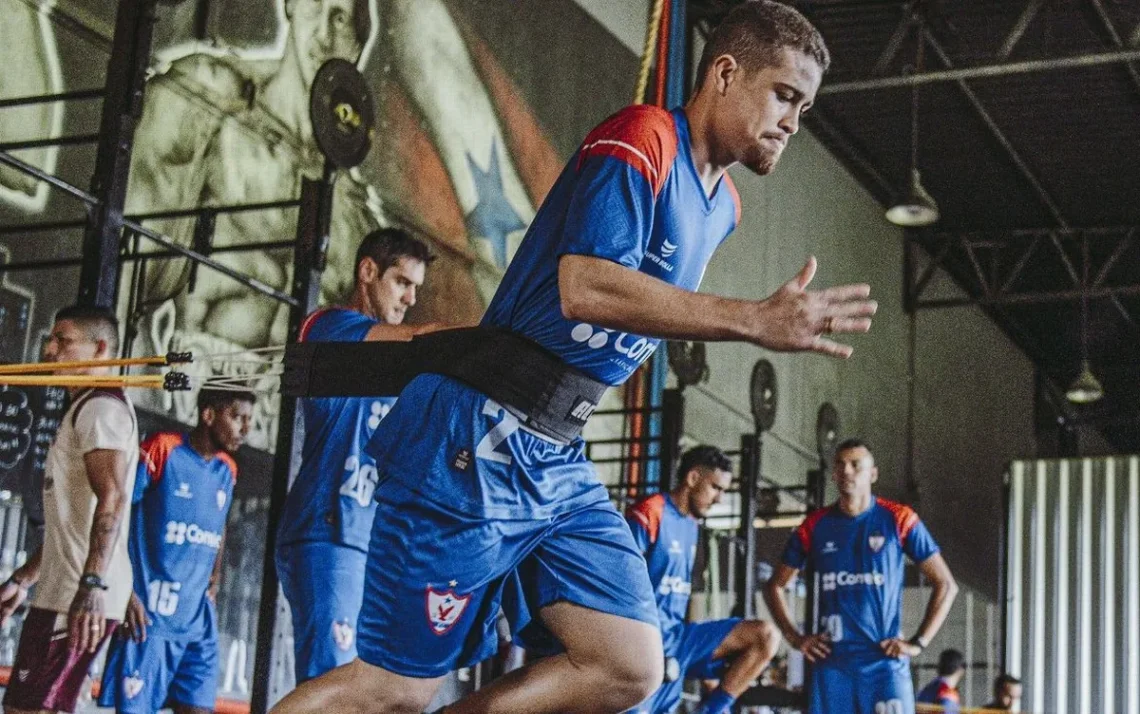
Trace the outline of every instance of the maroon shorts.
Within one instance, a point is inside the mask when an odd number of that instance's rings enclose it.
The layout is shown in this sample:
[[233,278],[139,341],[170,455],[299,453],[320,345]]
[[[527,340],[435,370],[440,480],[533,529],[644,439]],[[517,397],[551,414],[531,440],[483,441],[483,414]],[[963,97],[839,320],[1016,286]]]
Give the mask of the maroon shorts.
[[91,663],[120,622],[107,619],[103,639],[95,653],[72,651],[68,636],[67,616],[50,610],[31,608],[24,620],[17,654],[3,703],[6,707],[24,710],[47,710],[73,712],[75,708]]

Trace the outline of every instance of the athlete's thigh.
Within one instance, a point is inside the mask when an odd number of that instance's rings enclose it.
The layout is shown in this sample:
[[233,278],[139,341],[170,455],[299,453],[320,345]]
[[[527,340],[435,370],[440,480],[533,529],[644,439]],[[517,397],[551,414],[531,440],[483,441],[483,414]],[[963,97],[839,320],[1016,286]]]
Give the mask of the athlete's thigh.
[[555,518],[539,544],[519,567],[518,578],[522,593],[521,616],[504,607],[517,632],[529,619],[529,624],[520,634],[526,648],[548,649],[554,642],[533,615],[552,603],[563,601],[613,615],[658,626],[657,608],[643,556],[636,546],[627,524],[610,503],[606,502],[567,513]]
[[175,704],[212,711],[214,707],[218,680],[218,652],[216,631],[211,629],[204,637],[185,642],[178,665],[168,691],[168,701],[171,705]]
[[817,664],[810,667],[810,675],[808,681],[808,714],[852,714],[857,711],[860,682],[845,668]]
[[859,690],[858,714],[914,714],[915,708],[913,685],[907,663],[900,660],[886,660],[864,668],[860,673],[860,680],[863,684]]
[[462,514],[425,500],[395,482],[386,482],[376,492],[380,506],[375,519],[368,557],[358,636],[359,658],[368,664],[405,677],[434,678],[487,657],[497,649],[496,623],[504,581],[541,538],[546,521],[498,520]]
[[716,651],[742,621],[739,617],[686,624],[674,655],[684,677],[690,679],[719,679],[728,665],[727,657],[713,658]]
[[142,643],[127,639],[115,638],[108,650],[98,703],[102,707],[112,707],[124,714],[147,714],[163,708],[173,676],[178,653],[169,639],[152,635]]

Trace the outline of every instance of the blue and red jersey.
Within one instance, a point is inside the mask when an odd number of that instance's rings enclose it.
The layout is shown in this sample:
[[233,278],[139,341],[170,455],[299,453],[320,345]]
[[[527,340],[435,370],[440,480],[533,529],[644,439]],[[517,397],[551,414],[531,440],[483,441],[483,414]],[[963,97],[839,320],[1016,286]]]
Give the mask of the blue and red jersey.
[[[739,197],[726,173],[709,198],[701,184],[691,154],[688,122],[683,112],[638,105],[620,111],[592,131],[568,163],[536,214],[484,317],[483,325],[506,328],[532,339],[570,364],[608,384],[621,384],[652,354],[659,340],[565,319],[557,280],[560,257],[568,254],[605,259],[688,290],[697,289],[712,253],[739,221]],[[586,459],[581,439],[567,445],[555,444],[520,428],[512,415],[477,390],[439,375],[422,375],[412,381],[368,448],[387,476],[426,499],[460,512],[496,518],[544,518],[607,499]]]
[[959,714],[961,704],[958,690],[952,686],[942,677],[938,677],[921,689],[916,698],[916,703],[939,705],[943,714]]
[[886,656],[879,643],[886,639],[900,636],[905,557],[919,564],[938,552],[938,546],[915,512],[907,506],[877,497],[866,511],[854,517],[846,515],[835,506],[819,509],[809,514],[789,539],[783,555],[783,563],[799,570],[811,564],[819,578],[819,631],[828,634],[832,641],[832,653],[825,661],[839,665],[857,666],[883,660]]
[[689,127],[685,112],[641,105],[622,110],[599,125],[587,137],[560,176],[538,212],[484,317],[483,324],[509,328],[537,342],[570,364],[611,385],[621,384],[654,352],[659,340],[567,320],[562,313],[557,279],[559,259],[566,254],[603,258],[691,291],[697,289],[712,253],[739,222],[740,202],[731,179],[726,173],[710,199],[704,191],[691,155]]
[[148,437],[142,444],[134,491],[128,547],[132,566],[135,593],[145,605],[152,624],[149,629],[159,636],[201,638],[213,618],[213,604],[206,595],[216,559],[221,547],[238,467],[228,454],[220,452],[206,459],[191,447],[185,434],[161,432]]
[[691,579],[697,549],[699,530],[697,520],[682,513],[667,494],[656,494],[638,502],[627,509],[626,518],[636,542],[645,557],[651,582],[654,589],[665,654],[669,656],[674,655],[682,634],[692,589]]
[[[310,541],[331,542],[367,551],[376,506],[373,496],[378,477],[374,458],[363,450],[376,428],[395,403],[395,397],[327,397],[302,399],[304,438],[300,468],[287,497],[278,534],[279,545]],[[299,341],[362,342],[377,320],[345,308],[330,308],[317,311],[308,316],[302,326]]]

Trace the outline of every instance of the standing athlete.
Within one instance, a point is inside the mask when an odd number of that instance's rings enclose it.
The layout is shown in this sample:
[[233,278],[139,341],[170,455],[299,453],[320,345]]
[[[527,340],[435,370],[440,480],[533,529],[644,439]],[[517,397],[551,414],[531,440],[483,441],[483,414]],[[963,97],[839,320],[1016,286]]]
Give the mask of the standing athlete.
[[[500,606],[527,649],[554,654],[510,673],[446,709],[450,712],[619,712],[636,705],[661,685],[663,657],[655,600],[642,555],[576,438],[561,443],[522,423],[519,414],[462,382],[439,374],[422,374],[409,383],[368,447],[382,476],[376,496],[386,515],[374,521],[358,639],[359,659],[298,688],[276,708],[277,712],[422,712],[448,671],[488,657],[498,644],[494,625]],[[742,4],[714,32],[701,59],[699,84],[689,104],[670,112],[647,106],[630,107],[609,118],[587,136],[541,206],[484,317],[483,327],[511,331],[553,354],[568,376],[619,386],[651,355],[660,338],[746,341],[772,349],[847,356],[851,349],[822,337],[824,332],[866,332],[875,308],[865,284],[806,292],[816,267],[814,259],[767,300],[737,300],[695,292],[712,252],[739,222],[740,202],[725,169],[739,162],[761,175],[770,173],[814,98],[829,58],[821,36],[801,14],[786,5],[765,1]],[[578,399],[568,415],[583,420],[587,414]]]
[[[765,600],[784,637],[812,663],[809,687],[809,714],[914,714],[915,700],[908,660],[927,647],[946,619],[958,588],[929,531],[910,507],[873,496],[872,485],[879,477],[872,454],[866,443],[852,438],[838,445],[834,462],[834,479],[841,495],[834,505],[811,512],[789,539],[782,560],[764,589]],[[810,565],[819,578],[819,634],[805,635],[794,624],[783,592],[798,572]],[[916,634],[907,640],[900,634],[905,558],[910,558],[933,586],[924,617]]]
[[141,444],[139,468],[135,481],[129,545],[134,584],[124,623],[127,637],[117,639],[110,646],[98,704],[122,712],[149,714],[170,705],[176,714],[199,714],[213,711],[218,677],[217,617],[214,602],[228,515],[238,468],[232,457],[247,436],[255,398],[252,393],[203,389],[198,392],[198,424],[188,433],[158,432]]
[[670,493],[652,495],[628,508],[627,518],[636,543],[646,559],[650,580],[655,592],[665,658],[665,681],[653,695],[634,710],[635,714],[670,714],[680,702],[684,679],[719,680],[719,685],[702,700],[696,714],[724,714],[730,711],[734,702],[761,673],[778,649],[780,638],[775,628],[768,622],[731,618],[686,624],[699,531],[697,518],[703,518],[732,483],[731,462],[722,451],[712,446],[697,446],[683,454],[677,472],[677,485]]
[[[378,480],[374,458],[362,450],[395,401],[393,397],[356,398],[306,398],[302,404],[305,428],[300,470],[288,494],[279,526],[276,560],[279,578],[292,612],[296,680],[300,683],[356,658],[355,634],[361,605],[367,549],[376,505],[372,496]],[[371,340],[408,339],[429,327],[402,325],[407,309],[415,304],[417,290],[424,282],[427,265],[434,259],[427,246],[401,229],[385,227],[364,237],[357,250],[354,289],[346,306],[319,310],[308,316],[301,328],[300,341],[356,342]]]

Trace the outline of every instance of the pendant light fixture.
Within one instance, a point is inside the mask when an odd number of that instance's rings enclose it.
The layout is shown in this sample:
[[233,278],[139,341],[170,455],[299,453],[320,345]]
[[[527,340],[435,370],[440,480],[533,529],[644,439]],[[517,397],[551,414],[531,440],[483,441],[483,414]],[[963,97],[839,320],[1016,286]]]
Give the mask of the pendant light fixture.
[[[918,157],[918,82],[912,84],[911,129],[911,167],[907,189],[900,201],[886,210],[885,216],[888,221],[896,225],[907,228],[925,227],[937,222],[939,218],[939,210],[935,201],[922,185],[919,171],[917,167]],[[916,32],[917,44],[915,74],[922,73],[925,40],[924,33],[924,23],[920,21]]]
[[1097,401],[1104,396],[1103,386],[1092,371],[1088,356],[1088,299],[1087,294],[1083,294],[1081,300],[1081,355],[1082,355],[1080,372],[1065,392],[1066,399],[1075,404],[1089,404]]

